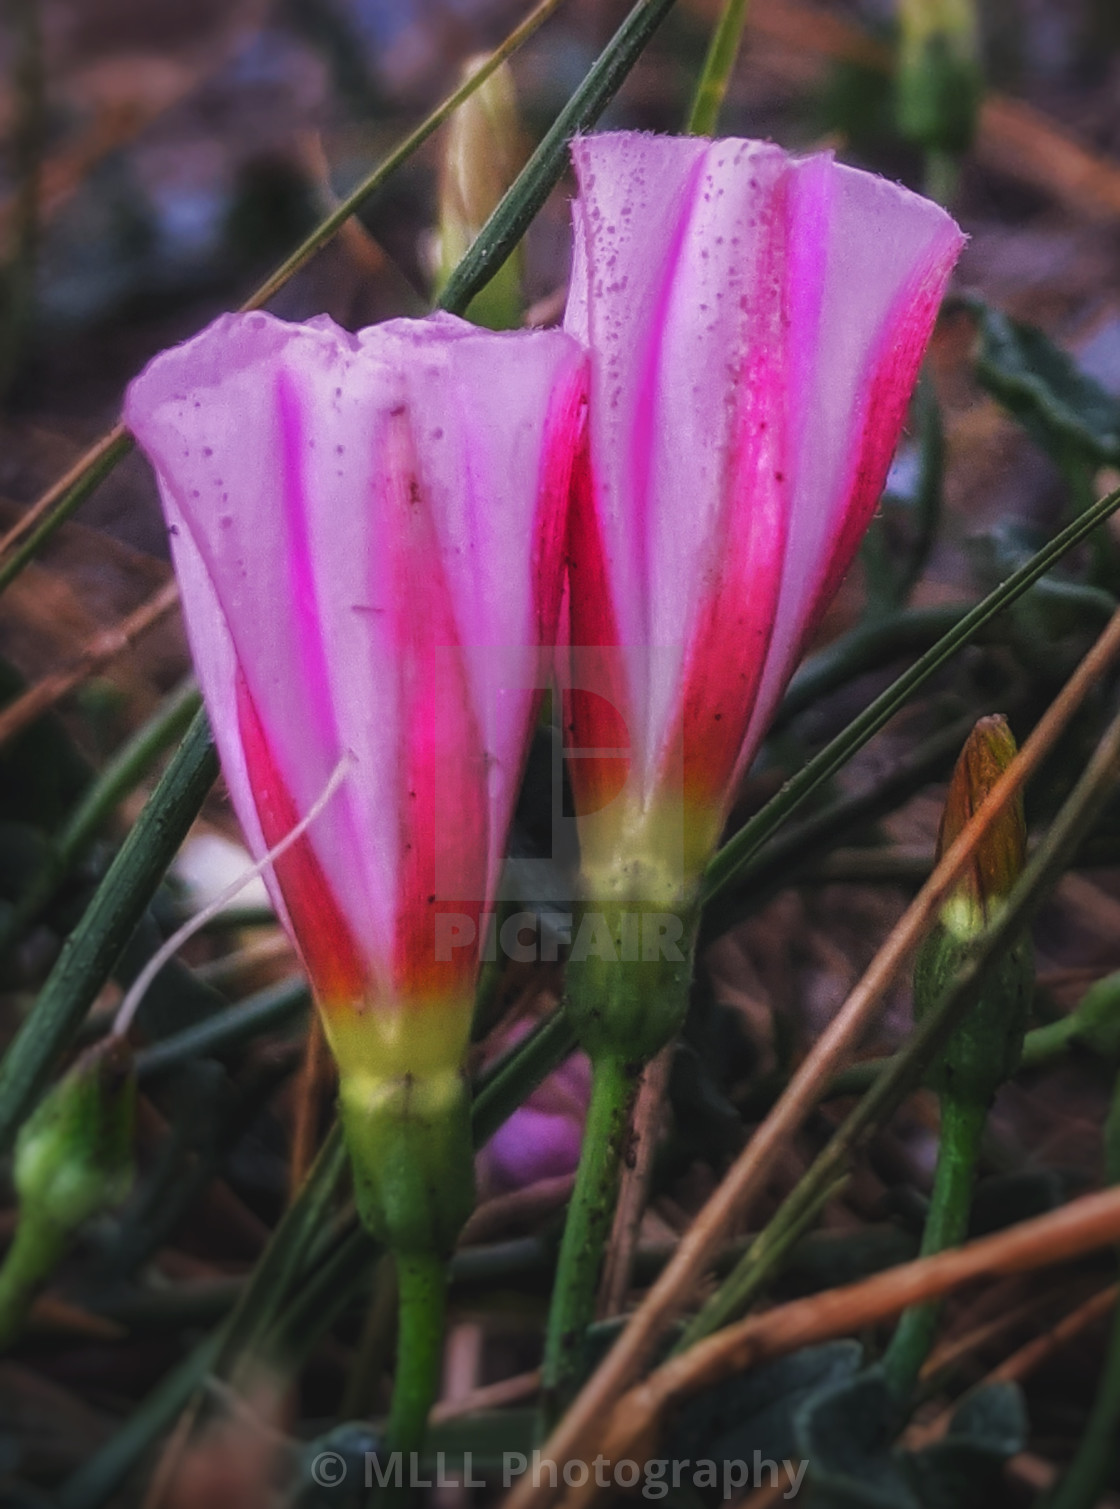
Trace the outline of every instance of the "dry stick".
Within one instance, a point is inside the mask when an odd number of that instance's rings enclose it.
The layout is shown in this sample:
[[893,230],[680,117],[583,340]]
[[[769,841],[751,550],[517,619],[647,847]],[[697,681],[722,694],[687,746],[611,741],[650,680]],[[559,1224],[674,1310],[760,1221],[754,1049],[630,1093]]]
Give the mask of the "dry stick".
[[[1020,1382],[1096,1321],[1111,1314],[1120,1295],[1120,1284],[1114,1283],[1099,1290],[1042,1334],[1019,1347],[974,1386],[979,1389],[995,1382]],[[906,1443],[914,1449],[918,1449],[942,1437],[948,1429],[956,1408],[954,1404],[908,1435]]]
[[[613,1462],[625,1456],[641,1459],[653,1446],[666,1411],[676,1402],[740,1372],[801,1349],[881,1323],[914,1304],[937,1300],[968,1283],[1064,1263],[1120,1239],[1120,1189],[1114,1187],[1079,1198],[1058,1210],[958,1248],[898,1266],[864,1280],[787,1303],[720,1331],[669,1361],[622,1398],[610,1416],[600,1450]],[[593,1479],[587,1489],[574,1491],[566,1501],[570,1509],[586,1509],[597,1491]],[[562,1461],[546,1448],[541,1456]]]
[[[992,1318],[981,1322],[940,1343],[932,1350],[923,1364],[919,1375],[923,1383],[933,1379],[981,1348],[1015,1330],[1045,1310],[1054,1308],[1056,1296],[1053,1288],[1034,1294],[1016,1306],[999,1310]],[[1015,1290],[1015,1284],[1004,1286],[996,1286],[985,1293],[985,1300],[994,1303],[1001,1299],[1006,1300],[1008,1289]]]
[[599,1291],[598,1316],[604,1318],[618,1314],[623,1308],[629,1288],[640,1226],[646,1202],[664,1101],[673,1055],[673,1045],[669,1044],[645,1067],[633,1113],[630,1139],[624,1164],[615,1216]]
[[[689,1293],[710,1265],[714,1253],[767,1176],[779,1147],[799,1128],[870,1021],[901,964],[927,928],[941,902],[1000,813],[1042,761],[1086,696],[1120,650],[1120,612],[1116,613],[1013,760],[900,920],[835,1018],[809,1052],[780,1097],[701,1212],[607,1356],[578,1395],[542,1450],[544,1455],[558,1461],[592,1456],[591,1446],[613,1402],[637,1377],[664,1331],[684,1307]],[[525,1474],[506,1500],[507,1509],[525,1509],[552,1496],[549,1487]]]
[[96,673],[175,607],[180,596],[173,578],[142,605],[116,625],[98,633],[85,645],[75,663],[66,669],[46,676],[0,712],[0,747],[14,738],[89,676]]
[[434,1406],[429,1418],[430,1424],[436,1424],[478,1412],[503,1408],[533,1397],[539,1390],[541,1378],[540,1368],[489,1384],[479,1386],[453,1399],[441,1401]]
[[80,456],[73,466],[37,499],[0,540],[0,557],[4,556],[12,546],[20,540],[42,516],[53,508],[71,489],[85,478],[87,472],[128,439],[128,432],[123,423],[118,423]]

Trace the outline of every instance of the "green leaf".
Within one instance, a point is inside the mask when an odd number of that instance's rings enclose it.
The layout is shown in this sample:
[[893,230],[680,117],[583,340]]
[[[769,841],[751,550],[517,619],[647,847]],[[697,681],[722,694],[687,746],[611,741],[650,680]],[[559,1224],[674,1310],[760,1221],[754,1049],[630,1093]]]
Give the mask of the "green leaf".
[[896,1420],[894,1407],[882,1369],[876,1366],[850,1375],[813,1393],[794,1414],[795,1453],[809,1462],[807,1480],[815,1509],[921,1509],[921,1502],[911,1486],[905,1468],[891,1450]]
[[1027,1446],[1028,1422],[1021,1390],[1013,1383],[998,1382],[977,1389],[970,1393],[956,1410],[945,1437],[921,1451],[904,1456],[924,1509],[983,1509],[997,1491],[1005,1462]]
[[1079,368],[1073,358],[1036,327],[1018,321],[986,305],[975,305],[979,318],[977,373],[980,383],[1020,421],[1035,441],[1063,467],[1073,458],[1082,458],[1100,464],[1120,462],[1120,401]]
[[802,1350],[746,1372],[693,1396],[680,1411],[673,1432],[665,1446],[669,1458],[753,1459],[756,1451],[765,1459],[780,1461],[800,1456],[794,1417],[809,1397],[823,1388],[835,1386],[852,1377],[860,1366],[863,1350],[856,1341],[841,1340]]
[[916,1453],[901,1450],[893,1443],[899,1419],[881,1367],[874,1366],[814,1391],[795,1413],[795,1455],[809,1459],[807,1482],[811,1486],[814,1509],[983,1509],[996,1488],[1004,1463],[1026,1445],[1027,1422],[1021,1394],[1016,1385],[999,1383],[974,1390],[956,1410],[945,1438]]

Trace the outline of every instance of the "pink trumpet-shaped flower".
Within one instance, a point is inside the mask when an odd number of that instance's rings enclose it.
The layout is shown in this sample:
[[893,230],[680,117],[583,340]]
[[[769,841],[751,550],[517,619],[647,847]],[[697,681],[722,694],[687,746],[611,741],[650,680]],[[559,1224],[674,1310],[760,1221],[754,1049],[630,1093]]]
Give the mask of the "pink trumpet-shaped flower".
[[817,155],[797,161],[769,143],[619,134],[584,137],[572,146],[580,193],[574,207],[574,265],[565,326],[591,350],[590,465],[572,505],[569,632],[584,669],[573,677],[566,719],[585,862],[618,867],[628,851],[659,846],[655,830],[672,808],[683,818],[685,872],[696,875],[717,839],[737,782],[750,761],[811,632],[845,572],[876,506],[945,285],[964,238],[943,210],[891,183]]
[[584,403],[583,357],[563,332],[491,334],[446,315],[395,321],[350,335],[325,318],[299,326],[251,313],[224,317],[192,341],[157,358],[129,389],[125,419],[156,468],[195,661],[232,799],[250,847],[258,857],[285,836],[320,797],[341,759],[350,761],[345,780],[306,833],[267,873],[272,898],[304,961],[342,1068],[388,1077],[457,1067],[466,1039],[479,949],[463,945],[494,896],[541,679],[540,648],[554,642],[571,461]]

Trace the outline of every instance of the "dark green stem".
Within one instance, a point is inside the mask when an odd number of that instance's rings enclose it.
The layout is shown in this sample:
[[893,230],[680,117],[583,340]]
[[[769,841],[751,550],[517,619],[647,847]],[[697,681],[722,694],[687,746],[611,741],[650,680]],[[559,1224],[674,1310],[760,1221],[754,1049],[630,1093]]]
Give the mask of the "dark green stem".
[[136,1055],[135,1066],[138,1079],[152,1078],[176,1069],[195,1059],[227,1053],[253,1038],[286,1025],[305,1013],[310,1003],[309,989],[303,976],[296,976],[268,987],[236,1004],[218,1011],[211,1016],[143,1049]]
[[398,1315],[397,1361],[387,1433],[388,1451],[419,1452],[423,1447],[428,1417],[440,1383],[447,1282],[445,1260],[432,1253],[414,1253],[396,1256]]
[[724,7],[712,37],[691,107],[686,129],[688,134],[712,136],[716,131],[720,112],[739,50],[747,15],[747,0],[725,0]]
[[600,1055],[593,1064],[591,1093],[579,1167],[567,1215],[548,1320],[542,1371],[542,1411],[549,1426],[567,1403],[581,1377],[585,1332],[594,1318],[598,1283],[604,1245],[610,1229],[630,1111],[638,1085],[640,1065],[613,1055]]
[[[966,1237],[980,1143],[987,1116],[987,1106],[947,1094],[942,1097],[940,1142],[933,1189],[919,1255],[928,1257],[961,1244]],[[903,1313],[883,1359],[890,1388],[898,1399],[909,1398],[932,1344],[941,1307],[936,1301],[910,1307]]]
[[55,1222],[38,1218],[33,1211],[21,1211],[12,1243],[0,1268],[0,1349],[7,1348],[21,1332],[34,1295],[56,1267],[65,1250],[66,1234]]

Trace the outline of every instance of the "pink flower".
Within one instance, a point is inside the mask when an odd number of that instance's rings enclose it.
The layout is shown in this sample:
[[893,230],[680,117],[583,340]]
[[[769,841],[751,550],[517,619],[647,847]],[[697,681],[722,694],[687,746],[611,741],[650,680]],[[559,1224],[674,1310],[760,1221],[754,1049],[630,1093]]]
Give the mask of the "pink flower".
[[554,642],[571,459],[584,401],[583,360],[574,342],[561,332],[491,334],[446,315],[392,322],[350,335],[324,317],[299,326],[252,314],[222,317],[197,338],[157,358],[129,389],[125,419],[156,468],[194,657],[233,803],[255,856],[276,844],[317,801],[343,757],[350,761],[345,780],[306,833],[268,872],[271,895],[304,960],[341,1065],[385,1077],[457,1067],[467,1037],[479,949],[464,945],[494,896],[540,685],[540,648]]
[[580,193],[574,207],[574,266],[565,326],[591,349],[590,465],[572,507],[569,638],[577,648],[566,720],[585,869],[664,847],[666,831],[683,832],[683,873],[695,879],[717,840],[733,794],[821,613],[848,567],[878,501],[943,290],[964,238],[939,207],[879,178],[839,165],[828,154],[794,160],[772,144],[621,134],[588,136],[572,146]]
[[[590,1091],[591,1067],[585,1054],[576,1051],[545,1079],[497,1131],[476,1156],[480,1190],[485,1198],[525,1187],[540,1180],[574,1173],[578,1165]],[[500,1038],[500,1051],[505,1053],[526,1035],[531,1024],[526,1020]]]

